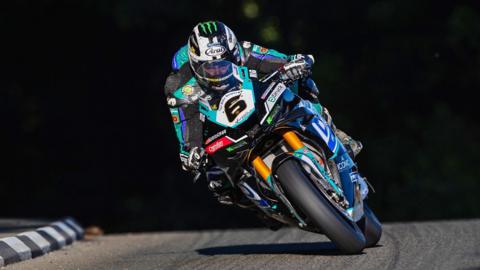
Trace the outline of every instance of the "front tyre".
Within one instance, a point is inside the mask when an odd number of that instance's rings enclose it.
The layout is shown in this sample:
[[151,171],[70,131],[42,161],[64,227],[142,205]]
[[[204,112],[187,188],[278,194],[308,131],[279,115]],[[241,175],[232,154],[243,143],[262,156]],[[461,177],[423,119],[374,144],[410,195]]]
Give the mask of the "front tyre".
[[366,241],[366,247],[372,247],[376,245],[380,239],[382,234],[382,226],[380,222],[371,209],[367,206],[364,201],[364,217],[358,223],[358,225],[362,231],[365,237]]
[[326,236],[342,251],[349,254],[359,253],[364,249],[366,242],[364,235],[357,225],[357,224],[346,220],[330,203],[316,187],[306,175],[302,168],[295,159],[289,159],[281,164],[276,171],[281,185],[285,192],[288,199],[301,210],[304,215],[315,225],[319,227]]

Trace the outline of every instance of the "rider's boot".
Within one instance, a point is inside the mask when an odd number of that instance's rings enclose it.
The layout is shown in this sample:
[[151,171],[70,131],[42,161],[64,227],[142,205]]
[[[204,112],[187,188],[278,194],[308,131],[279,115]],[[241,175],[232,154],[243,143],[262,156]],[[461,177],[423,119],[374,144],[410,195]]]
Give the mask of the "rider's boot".
[[208,182],[208,188],[212,191],[214,195],[221,204],[227,205],[231,205],[235,204],[241,207],[246,208],[252,207],[253,203],[244,196],[237,187],[236,189],[228,179],[223,170],[216,166],[209,169],[206,173],[206,177]]
[[350,157],[353,159],[358,155],[363,148],[363,146],[361,142],[353,139],[348,135],[340,129],[336,128],[335,130],[334,128],[335,134],[340,140],[345,147]]
[[223,181],[219,180],[214,180],[209,182],[208,187],[213,193],[214,195],[221,204],[230,205],[234,203],[233,197],[230,193],[230,188],[225,188],[225,184]]
[[234,201],[232,194],[233,187],[223,171],[217,167],[212,167],[206,172],[206,176],[208,183],[208,188],[212,191],[214,195],[221,204],[232,205]]

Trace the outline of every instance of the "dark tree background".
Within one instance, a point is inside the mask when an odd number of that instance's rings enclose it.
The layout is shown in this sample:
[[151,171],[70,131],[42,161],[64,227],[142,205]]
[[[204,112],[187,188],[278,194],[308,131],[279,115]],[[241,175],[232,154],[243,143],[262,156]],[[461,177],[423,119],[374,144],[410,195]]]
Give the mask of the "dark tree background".
[[97,224],[111,231],[186,229],[256,226],[258,222],[245,211],[218,205],[202,182],[193,185],[189,176],[181,172],[176,139],[163,94],[163,86],[174,52],[185,43],[192,28],[197,22],[215,19],[223,21],[233,29],[240,40],[247,40],[288,53],[311,53],[317,57],[314,76],[321,90],[322,103],[330,109],[337,125],[364,143],[365,147],[358,159],[362,171],[375,186],[377,193],[371,197],[370,203],[384,221],[466,218],[480,217],[479,151],[480,147],[479,107],[476,93],[480,88],[480,13],[478,1],[391,0],[381,1],[269,1],[261,0],[233,1],[85,0],[79,1],[35,0],[2,1],[0,10],[1,74],[1,141],[0,200],[2,217],[57,217],[71,214],[85,224]]

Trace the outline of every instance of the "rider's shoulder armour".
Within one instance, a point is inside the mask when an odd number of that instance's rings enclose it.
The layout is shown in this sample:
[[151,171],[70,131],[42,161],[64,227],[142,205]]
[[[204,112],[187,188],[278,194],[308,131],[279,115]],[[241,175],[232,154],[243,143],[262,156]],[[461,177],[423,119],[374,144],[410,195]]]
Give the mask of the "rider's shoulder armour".
[[184,45],[175,53],[173,58],[172,61],[172,70],[174,71],[178,71],[183,65],[189,61],[188,58],[188,45]]
[[183,105],[195,104],[204,94],[204,92],[198,84],[195,78],[193,76],[189,81],[179,88],[172,93],[174,94],[167,97],[167,102],[170,107],[179,107]]
[[252,43],[248,41],[243,41],[241,44],[245,55],[245,59],[248,60],[248,58],[252,56],[256,58],[267,59],[271,60],[276,58],[278,59],[287,60],[288,56],[273,49],[269,49]]

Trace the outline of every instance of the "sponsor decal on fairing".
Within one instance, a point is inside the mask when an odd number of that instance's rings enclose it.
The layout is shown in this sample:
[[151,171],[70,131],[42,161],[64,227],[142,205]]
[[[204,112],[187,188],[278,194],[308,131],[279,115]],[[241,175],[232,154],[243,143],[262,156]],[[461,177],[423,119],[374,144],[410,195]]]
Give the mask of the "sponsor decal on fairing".
[[281,84],[277,84],[268,97],[265,103],[265,108],[266,112],[264,117],[263,118],[260,122],[262,124],[263,124],[272,109],[279,98],[287,88],[286,87],[284,84],[280,83]]
[[206,152],[211,155],[212,154],[221,149],[233,143],[230,139],[225,136],[219,139],[206,147]]
[[205,144],[208,144],[213,141],[217,139],[221,136],[226,134],[226,129],[225,129],[221,131],[208,138],[205,142]]
[[327,145],[330,150],[334,153],[337,151],[338,147],[338,143],[335,136],[333,132],[326,122],[324,122],[323,118],[318,119],[317,117],[317,120],[312,122],[312,126],[317,132]]

